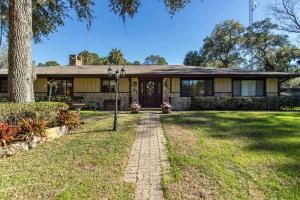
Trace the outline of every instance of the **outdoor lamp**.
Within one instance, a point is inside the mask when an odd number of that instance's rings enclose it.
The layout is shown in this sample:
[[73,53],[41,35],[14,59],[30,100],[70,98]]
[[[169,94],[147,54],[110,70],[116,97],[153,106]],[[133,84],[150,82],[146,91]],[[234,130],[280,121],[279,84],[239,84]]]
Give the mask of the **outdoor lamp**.
[[124,65],[121,70],[121,77],[125,77],[126,71],[124,68]]
[[108,76],[114,78],[115,84],[115,105],[114,120],[113,131],[117,131],[118,129],[118,103],[119,83],[119,79],[126,76],[125,75],[126,70],[124,69],[124,65],[121,70],[120,72],[118,68],[113,73],[113,71],[110,65],[108,69],[107,68]]
[[111,66],[109,66],[108,71],[108,76],[111,77],[112,75],[112,70]]

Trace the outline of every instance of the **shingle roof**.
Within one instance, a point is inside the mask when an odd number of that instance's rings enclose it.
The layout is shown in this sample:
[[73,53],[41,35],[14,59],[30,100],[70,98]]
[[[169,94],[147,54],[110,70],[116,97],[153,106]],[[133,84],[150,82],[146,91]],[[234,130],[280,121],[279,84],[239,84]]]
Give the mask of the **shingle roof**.
[[[299,77],[300,74],[280,72],[249,71],[245,70],[224,68],[210,68],[194,66],[174,65],[125,65],[126,74],[129,76],[193,76],[203,76],[210,77],[216,76],[223,77],[258,77],[256,76],[265,77],[271,76],[274,77]],[[69,66],[45,67],[35,67],[35,73],[39,76],[81,76],[93,75],[106,76],[107,72],[108,66]],[[0,75],[5,76],[7,73],[7,69],[0,69]],[[113,71],[118,68],[119,70],[124,66],[112,66]]]

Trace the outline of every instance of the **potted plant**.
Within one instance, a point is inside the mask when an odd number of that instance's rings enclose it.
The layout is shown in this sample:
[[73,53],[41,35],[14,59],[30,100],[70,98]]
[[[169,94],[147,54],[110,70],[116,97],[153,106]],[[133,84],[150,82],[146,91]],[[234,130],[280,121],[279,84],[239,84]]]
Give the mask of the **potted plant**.
[[162,105],[161,106],[163,114],[164,113],[169,113],[172,107],[168,101],[164,101]]
[[135,114],[138,113],[139,113],[141,107],[138,103],[134,102],[132,103],[131,103],[130,107],[131,113]]

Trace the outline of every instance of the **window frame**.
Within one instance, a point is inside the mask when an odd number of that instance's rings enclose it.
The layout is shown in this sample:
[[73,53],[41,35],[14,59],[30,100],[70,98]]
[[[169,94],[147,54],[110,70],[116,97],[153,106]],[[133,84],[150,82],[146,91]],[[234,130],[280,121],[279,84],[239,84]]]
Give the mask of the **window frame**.
[[[7,78],[0,78],[0,93],[5,93],[3,94],[8,93],[8,80]],[[7,82],[6,86],[7,85],[6,89],[4,90],[2,90],[2,85],[1,81],[6,81]]]
[[[115,79],[109,78],[101,78],[100,85],[101,83],[100,88],[101,86],[101,93],[115,93],[116,86],[116,82]],[[109,81],[109,88],[111,86],[111,82],[115,82],[115,86],[113,91],[104,91],[103,86],[103,82],[105,81]]]
[[[232,81],[232,97],[263,97],[267,96],[267,92],[266,89],[267,91],[266,82],[266,78],[233,78]],[[242,96],[242,89],[241,85],[243,84],[240,85],[240,96],[235,96],[234,93],[234,81],[241,81],[241,84],[243,80],[244,81],[254,81],[252,80],[257,81],[263,81],[263,86],[264,92],[262,96],[256,96],[258,95],[252,96]],[[257,95],[257,92],[256,93]]]
[[[70,95],[65,95],[67,94],[61,95],[54,95],[53,91],[51,95],[52,96],[69,96],[73,97],[74,93],[74,78],[62,78],[48,77],[47,80],[47,96],[49,96],[49,87],[48,83],[51,79],[52,80],[64,81],[62,80],[67,81],[71,81],[72,85],[72,86],[71,90]],[[63,92],[66,93],[66,91]]]
[[[214,96],[214,78],[197,78],[193,77],[195,78],[180,78],[180,97],[210,97]],[[205,95],[201,96],[197,96],[183,95],[183,87],[182,89],[183,85],[182,82],[186,80],[189,81],[193,80],[197,80],[210,81],[212,82],[212,93],[211,95],[207,95],[206,92],[206,87],[205,90]]]

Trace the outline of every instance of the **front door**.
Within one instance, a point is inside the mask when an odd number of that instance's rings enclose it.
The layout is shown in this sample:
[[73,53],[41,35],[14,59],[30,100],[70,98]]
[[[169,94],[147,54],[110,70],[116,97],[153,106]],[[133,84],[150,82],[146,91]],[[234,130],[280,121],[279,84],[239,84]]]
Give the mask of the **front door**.
[[161,79],[141,79],[140,82],[140,102],[142,107],[149,108],[153,108],[160,107],[160,106],[162,102],[162,90],[161,83],[162,83]]

